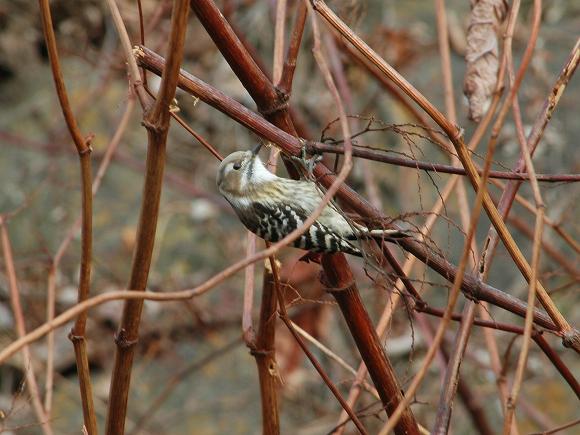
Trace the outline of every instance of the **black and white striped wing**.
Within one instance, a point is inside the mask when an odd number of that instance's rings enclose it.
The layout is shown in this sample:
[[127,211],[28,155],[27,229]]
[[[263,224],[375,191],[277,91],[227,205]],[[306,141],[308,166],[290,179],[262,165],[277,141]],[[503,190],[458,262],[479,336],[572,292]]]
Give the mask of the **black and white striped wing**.
[[[308,216],[303,209],[286,205],[274,205],[255,202],[245,210],[239,214],[242,221],[248,229],[267,241],[277,242],[303,224]],[[353,244],[331,230],[326,226],[317,221],[293,243],[293,246],[310,251],[323,253],[344,252],[354,255],[361,256],[361,251]]]

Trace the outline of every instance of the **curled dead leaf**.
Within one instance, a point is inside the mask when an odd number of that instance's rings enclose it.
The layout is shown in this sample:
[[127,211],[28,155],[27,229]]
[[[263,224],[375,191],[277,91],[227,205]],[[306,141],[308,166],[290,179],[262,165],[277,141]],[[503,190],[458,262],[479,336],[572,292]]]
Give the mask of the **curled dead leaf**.
[[467,36],[467,48],[465,57],[467,65],[464,80],[464,93],[468,99],[469,115],[470,120],[479,121],[488,109],[492,95],[496,86],[499,63],[498,34],[500,28],[507,15],[508,7],[506,0],[471,0],[471,13]]

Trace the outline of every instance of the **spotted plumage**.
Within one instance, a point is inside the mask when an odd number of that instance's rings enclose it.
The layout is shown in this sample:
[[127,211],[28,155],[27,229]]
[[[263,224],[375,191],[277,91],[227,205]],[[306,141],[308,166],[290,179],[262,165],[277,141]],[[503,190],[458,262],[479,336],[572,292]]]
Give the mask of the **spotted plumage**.
[[[302,208],[285,204],[276,205],[272,204],[265,205],[259,202],[253,202],[249,208],[241,209],[238,214],[246,227],[263,239],[273,242],[277,242],[292,231],[301,226],[309,216]],[[292,243],[295,247],[314,252],[345,252],[355,255],[361,255],[360,250],[347,240],[341,237],[319,221],[316,221],[313,225]]]
[[[270,242],[278,241],[300,226],[314,211],[324,196],[315,183],[303,180],[294,180],[278,177],[267,170],[255,152],[249,151],[238,151],[226,157],[219,167],[216,181],[220,192],[232,206],[243,224],[253,233]],[[296,247],[309,251],[322,253],[343,252],[362,257],[358,239],[371,238],[386,238],[403,237],[407,235],[397,230],[370,230],[363,226],[348,222],[332,203],[326,206],[316,221],[292,244]]]

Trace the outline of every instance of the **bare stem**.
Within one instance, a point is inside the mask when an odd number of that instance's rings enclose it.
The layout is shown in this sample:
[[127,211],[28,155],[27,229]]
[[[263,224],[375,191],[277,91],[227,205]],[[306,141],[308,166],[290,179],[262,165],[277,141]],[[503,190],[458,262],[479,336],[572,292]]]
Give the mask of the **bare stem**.
[[[441,173],[467,175],[467,171],[460,167],[450,165],[421,161],[405,157],[388,155],[388,150],[373,149],[362,146],[353,146],[353,157],[400,166]],[[330,153],[333,154],[344,154],[344,146],[308,141],[306,145],[307,151],[312,154]],[[580,174],[536,174],[537,181],[548,182],[580,182]],[[524,181],[530,180],[531,176],[526,172],[503,171],[491,170],[488,178],[497,179],[502,179]],[[477,171],[480,176],[483,171],[478,168]]]
[[275,287],[280,285],[274,282],[278,275],[274,275],[271,268],[276,264],[276,260],[272,258],[267,262],[264,270],[261,305],[258,332],[254,347],[251,351],[256,360],[260,385],[260,393],[262,408],[262,433],[275,435],[280,433],[280,425],[278,399],[278,387],[280,380],[280,375],[275,356],[275,337],[278,301]]
[[[46,43],[57,94],[66,124],[73,140],[80,160],[82,207],[80,272],[78,292],[78,301],[81,302],[89,298],[90,288],[92,245],[92,186],[91,163],[90,157],[91,151],[89,140],[83,137],[77,124],[67,94],[59,59],[48,0],[39,0],[44,35]],[[86,347],[85,337],[87,314],[82,312],[76,320],[70,335],[73,339],[76,363],[79,381],[85,428],[90,435],[97,435],[97,429]],[[53,360],[52,356],[53,342],[53,337],[49,336],[48,342],[49,354],[47,369],[47,409],[50,409],[52,392]],[[54,293],[49,292],[48,296],[47,311],[49,322],[54,315],[54,306],[55,298]]]
[[352,420],[360,433],[366,435],[367,432],[357,416],[347,404],[340,393],[337,388],[328,376],[314,356],[309,350],[300,336],[293,327],[292,323],[288,316],[285,305],[285,302],[279,285],[276,284],[280,282],[278,277],[275,263],[272,256],[271,258],[271,266],[274,277],[274,284],[280,310],[280,318],[285,324],[292,335],[328,387]]
[[[9,282],[10,300],[15,321],[15,327],[17,336],[21,339],[26,336],[24,313],[20,301],[20,292],[18,286],[11,245],[4,216],[0,215],[0,234],[2,249],[6,269],[6,273]],[[38,384],[34,372],[29,346],[22,346],[23,362],[23,369],[25,376],[27,387],[31,398],[34,411],[43,431],[44,435],[52,435],[53,433],[48,417],[42,405]]]
[[[123,45],[128,62],[130,74],[145,111],[143,122],[148,131],[148,142],[146,168],[141,211],[133,260],[128,288],[132,290],[146,290],[155,238],[165,163],[165,150],[170,118],[170,105],[175,94],[183,51],[189,8],[187,0],[175,0],[171,20],[171,30],[169,39],[167,67],[162,77],[159,93],[153,107],[149,110],[147,106],[149,99],[148,95],[142,95],[144,87],[136,85],[139,81],[139,73],[126,36],[122,36]],[[139,299],[125,302],[122,319],[116,338],[117,349],[109,394],[109,406],[106,431],[108,435],[123,434],[124,429],[134,352],[137,341],[143,301]],[[118,15],[116,22],[119,35],[126,35],[123,23]],[[119,14],[116,5],[111,0],[110,5],[114,17]]]

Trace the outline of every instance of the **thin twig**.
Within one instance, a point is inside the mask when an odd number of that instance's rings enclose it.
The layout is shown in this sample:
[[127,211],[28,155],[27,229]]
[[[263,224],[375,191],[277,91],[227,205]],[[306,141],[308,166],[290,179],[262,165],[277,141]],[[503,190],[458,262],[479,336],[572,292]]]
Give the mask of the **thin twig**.
[[549,435],[557,433],[580,424],[580,419],[577,419],[572,421],[552,429],[546,431],[540,432],[531,433],[530,435]]
[[[494,434],[491,424],[486,416],[485,410],[479,394],[476,394],[472,391],[470,379],[466,376],[462,377],[456,376],[457,386],[457,392],[461,398],[464,405],[468,411],[476,428],[481,435],[490,435]],[[445,346],[440,346],[440,352],[444,360],[447,361],[446,367],[450,366],[454,368],[455,364],[451,362],[450,356]],[[424,321],[429,329],[429,345],[432,345],[432,328],[430,322]],[[458,333],[456,341],[461,345],[457,348],[461,348],[462,335]],[[466,304],[464,307],[464,312],[470,307],[476,304]],[[431,433],[435,433],[435,429],[431,429]],[[443,382],[443,387],[446,381],[444,377]],[[417,316],[419,320],[423,316]],[[419,324],[424,323],[420,321]],[[450,370],[444,369],[448,372]]]
[[[534,305],[536,296],[536,279],[539,274],[539,265],[543,234],[543,230],[545,210],[545,206],[537,180],[535,178],[535,171],[530,152],[527,146],[526,140],[524,135],[517,97],[514,97],[513,106],[521,152],[525,162],[527,169],[531,176],[531,184],[537,211],[536,216],[531,265],[532,269],[532,279],[530,280],[528,294],[528,307],[525,320],[523,341],[514,378],[511,391],[506,401],[506,410],[504,424],[504,434],[508,435],[511,427],[515,412],[518,397],[526,367],[533,325],[530,307]],[[534,6],[536,13],[536,21],[540,20],[541,0],[534,0]],[[511,57],[508,66],[510,73],[510,78],[513,82],[513,69]]]
[[[435,423],[432,430],[436,434],[443,434],[448,432],[450,423],[454,397],[459,383],[459,371],[467,346],[475,316],[476,306],[473,300],[467,300],[464,307],[460,326],[456,334],[451,352],[448,358],[448,362],[440,394]],[[452,77],[447,30],[447,18],[444,0],[435,0],[439,39],[439,47],[441,55],[445,94],[446,112],[450,122],[456,123],[456,113],[452,82]],[[458,180],[457,189],[461,220],[464,231],[469,230],[469,215],[467,197],[463,180]],[[518,12],[518,5],[514,5],[510,11],[509,23],[514,23]],[[451,159],[455,167],[460,165],[459,159],[454,154]],[[515,26],[508,24],[507,34],[510,35],[509,42]],[[478,251],[475,240],[472,240],[472,248],[474,252]],[[503,47],[510,53],[511,45],[507,44]],[[469,257],[473,265],[473,259]]]
[[[500,99],[503,88],[503,81],[507,64],[506,56],[502,56],[496,86],[490,106],[485,116],[478,126],[469,143],[469,149],[474,150],[482,139],[494,115]],[[402,101],[411,113],[413,113],[422,125],[428,125],[426,121],[422,120],[422,115],[400,95],[401,93],[377,68],[370,64],[366,58],[356,50],[345,45],[346,50],[360,63],[368,69],[371,74],[385,87]],[[426,227],[429,228],[435,221],[435,215],[439,213],[440,209],[458,181],[458,177],[452,177],[444,187],[441,197],[437,202],[432,211],[434,214],[429,217]],[[387,324],[390,312],[392,312],[390,304],[386,306],[378,328]],[[349,396],[349,403],[352,405],[358,394],[356,380]],[[398,292],[393,295],[393,306],[400,300]],[[411,267],[416,257],[412,257],[406,262],[405,266]],[[361,366],[358,372],[359,376],[364,376],[364,367]],[[486,327],[485,331],[487,339],[491,333]],[[401,289],[401,280],[396,284],[400,292]],[[488,316],[487,311],[483,310],[483,315]],[[490,347],[494,343],[487,340]],[[437,143],[437,138],[433,138]]]
[[[527,146],[532,156],[554,111],[568,83],[575,71],[580,61],[580,38],[578,38],[560,74],[545,101],[542,109],[537,116],[527,139]],[[522,182],[514,181],[508,184],[499,202],[498,207],[504,217],[507,214],[513,202],[513,198]],[[497,237],[492,234],[488,236],[490,251],[491,253],[497,244]],[[516,167],[516,171],[521,171],[525,170],[525,161],[522,155]]]
[[[564,91],[580,60],[580,37],[574,47],[553,88],[546,99],[542,110],[537,116],[527,141],[527,148],[532,155],[554,110],[558,103],[560,98]],[[514,197],[521,183],[515,181],[508,184],[498,204],[498,209],[504,217],[508,214]],[[485,244],[487,251],[482,266],[484,271],[489,269],[489,261],[493,258],[493,254],[497,245],[497,237],[494,230],[489,232]],[[525,167],[525,161],[522,155],[516,170],[523,170]],[[567,341],[577,340],[572,333]],[[536,20],[540,12],[536,11]]]
[[[92,253],[92,181],[90,156],[91,152],[90,140],[83,137],[78,126],[69,101],[60,64],[52,22],[50,8],[48,0],[39,0],[44,35],[57,94],[67,127],[76,147],[80,162],[82,202],[82,217],[80,271],[78,291],[78,301],[81,302],[89,297]],[[92,390],[90,379],[86,346],[84,339],[87,319],[85,312],[76,319],[70,335],[73,342],[80,389],[85,427],[89,435],[97,435],[97,429]],[[46,412],[50,411],[52,394],[53,364],[52,352],[53,346],[53,337],[49,335],[48,343],[49,355],[47,366],[47,383]],[[55,297],[54,292],[49,292],[47,304],[47,319],[49,322],[54,315],[54,307]]]
[[140,418],[136,421],[133,428],[128,435],[137,435],[153,417],[156,412],[158,412],[162,405],[171,394],[176,387],[183,383],[185,379],[214,361],[218,358],[237,348],[241,341],[239,337],[226,344],[210,353],[204,357],[189,364],[177,372],[167,381],[163,383],[163,388],[149,406],[142,414]]
[[[511,44],[512,36],[506,39],[504,46],[504,56],[508,71],[508,76],[513,86],[521,81],[531,59],[537,39],[539,31],[541,14],[541,3],[534,2],[534,14],[532,30],[518,73],[518,79],[513,78],[513,63],[511,51]],[[498,243],[498,234],[494,227],[490,226],[487,238],[484,243],[485,249],[481,256],[482,257],[480,269],[484,272],[480,273],[484,279],[494,257],[495,249]],[[497,206],[498,210],[504,219],[505,219],[513,202],[512,191],[515,187],[515,183],[508,183]],[[521,120],[516,119],[516,126],[518,135],[521,145],[523,132],[521,126]],[[516,171],[520,172],[526,169],[521,165],[523,158],[522,157],[516,166]],[[517,106],[517,98],[514,97],[512,105]],[[509,15],[513,15],[514,7]],[[514,5],[519,6],[519,2]],[[503,103],[507,106],[507,101]]]
[[[116,130],[107,147],[92,183],[92,196],[96,195],[101,184],[103,178],[126,129],[135,105],[135,100],[134,93],[130,92],[126,108],[123,114]],[[54,316],[54,311],[56,288],[56,274],[60,264],[70,244],[82,223],[82,212],[66,233],[57,250],[51,262],[47,280],[47,296],[48,294],[47,309],[52,314],[46,317],[50,321]],[[81,385],[81,395],[88,395],[90,386],[85,379],[90,379],[87,367],[82,362],[85,358],[84,355],[81,359],[81,365],[85,373],[79,373],[79,377]],[[51,363],[52,357],[47,356],[47,371],[46,394],[45,401],[48,402],[49,381],[48,383],[49,374],[52,372]],[[92,424],[90,418],[92,405],[87,402],[87,411],[89,418],[89,423]],[[92,402],[92,393],[90,398],[87,396],[84,400]],[[49,334],[46,340],[50,342],[52,334]],[[82,355],[83,351],[79,348],[79,354]],[[49,351],[51,347],[49,344]]]
[[[388,414],[404,399],[394,371],[374,331],[358,294],[356,284],[348,267],[344,254],[328,254],[322,256],[322,267],[330,285],[337,288],[332,293],[339,305],[359,350]],[[322,51],[320,31],[318,27],[318,18],[312,9],[310,3],[307,3],[313,29],[314,39],[313,54],[321,71],[327,86],[332,95],[338,110],[342,135],[345,141],[345,157],[339,175],[352,168],[352,148],[350,128],[342,100],[334,81],[328,64]],[[411,409],[405,411],[395,429],[396,434],[418,434],[418,427]],[[362,333],[367,330],[372,333],[362,338]]]
[[[14,263],[11,244],[8,233],[4,216],[0,214],[0,235],[3,255],[8,279],[9,287],[10,300],[15,321],[15,327],[17,336],[21,339],[26,336],[24,316],[20,300],[20,293]],[[27,387],[37,419],[45,435],[52,435],[53,433],[48,416],[42,405],[41,398],[33,366],[33,362],[29,347],[25,345],[22,347],[23,365]]]
[[273,65],[272,81],[275,86],[279,85],[282,77],[284,60],[284,50],[285,28],[287,0],[277,0],[276,4],[275,27],[274,42]]
[[[377,335],[382,338],[386,332],[393,315],[402,297],[402,292],[404,284],[402,278],[409,275],[418,257],[409,256],[402,268],[404,274],[398,276],[397,280],[394,287],[377,324],[376,331]],[[445,191],[442,192],[441,196],[433,207],[425,224],[418,232],[425,237],[429,235],[436,221],[438,215],[443,205],[443,201],[449,196],[456,183],[450,183]],[[358,400],[361,391],[359,386],[363,381],[367,373],[366,366],[361,362],[357,371],[357,375],[353,383],[349,393],[348,402],[352,408]],[[340,423],[345,420],[346,416],[342,412],[337,422],[337,426],[340,426],[337,431],[337,435],[341,435],[346,427]]]
[[[423,108],[436,123],[441,127],[453,144],[460,160],[467,172],[473,187],[476,191],[484,190],[483,197],[483,205],[489,217],[505,245],[510,255],[523,276],[529,281],[531,277],[531,268],[506,226],[483,184],[462,137],[462,131],[456,126],[451,123],[419,92],[403,77],[380,57],[341,20],[334,14],[322,0],[312,0],[315,10],[322,16],[351,43],[359,50],[406,93]],[[552,319],[566,335],[565,343],[580,352],[580,338],[552,301],[544,287],[539,282],[537,286],[539,299]],[[501,126],[510,106],[505,103],[494,127]],[[490,145],[497,140],[498,129],[494,128]],[[506,100],[511,102],[514,92],[519,87],[515,84],[510,90],[511,95]]]
[[[450,292],[448,303],[445,314],[440,323],[434,338],[433,343],[423,361],[421,367],[408,388],[406,394],[405,400],[401,402],[384,427],[380,430],[380,435],[386,435],[393,429],[403,411],[411,402],[412,398],[427,372],[427,370],[442,340],[459,294],[459,290],[470,252],[471,239],[473,238],[478,219],[480,214],[483,197],[483,189],[480,189],[477,196],[473,210],[471,214],[471,220],[462,255],[457,274]],[[487,175],[484,171],[484,177]]]
[[[543,252],[553,259],[554,264],[560,267],[568,273],[575,280],[580,281],[580,271],[573,262],[574,262],[575,258],[565,254],[559,250],[544,237],[541,241]],[[521,233],[533,241],[534,235],[534,227],[529,224],[516,213],[510,213],[507,218],[508,222]],[[544,213],[544,224],[546,224],[546,218]],[[536,210],[535,215],[539,214]]]
[[[525,320],[523,341],[514,378],[511,391],[507,398],[503,434],[508,435],[510,430],[515,411],[518,396],[526,366],[530,343],[530,339],[532,332],[532,324],[530,307],[533,307],[536,295],[536,280],[530,281],[528,299],[528,308]],[[532,259],[532,276],[536,276],[538,272],[543,224],[543,212],[541,209],[536,218],[534,241]]]
[[[264,259],[274,254],[284,247],[290,244],[312,225],[327,204],[334,192],[329,190],[313,213],[303,224],[285,237],[268,248],[255,254],[251,257],[247,257],[228,267],[205,281],[197,287],[180,291],[156,293],[148,291],[126,290],[112,291],[92,297],[70,308],[57,316],[51,321],[47,322],[8,345],[0,353],[0,364],[13,355],[23,347],[39,339],[74,318],[80,313],[84,312],[91,308],[113,300],[135,300],[170,301],[191,299],[207,292],[248,265]],[[337,189],[338,185],[333,185],[331,189]]]
[[314,356],[309,350],[300,336],[295,330],[290,319],[289,318],[286,310],[284,298],[279,285],[280,282],[274,258],[270,256],[270,262],[274,280],[274,287],[277,295],[280,312],[280,318],[285,324],[292,335],[328,387],[352,420],[355,425],[361,434],[367,434],[367,432],[357,416],[347,404],[334,384],[330,379]]
[[[255,331],[253,325],[253,305],[255,282],[255,265],[252,263],[245,268],[244,273],[243,307],[242,310],[242,336],[247,346],[251,348],[255,347]],[[252,257],[256,251],[256,235],[247,230],[246,241],[246,257]]]
[[283,92],[289,95],[291,94],[294,73],[296,67],[296,63],[304,30],[307,14],[307,9],[306,5],[303,1],[299,1],[297,6],[293,29],[290,38],[288,49],[285,60],[281,78],[278,86]]
[[[351,366],[342,358],[303,329],[301,328],[295,323],[292,320],[291,323],[294,328],[299,334],[316,347],[322,352],[351,374],[355,376],[357,373],[355,369]],[[378,393],[374,387],[365,381],[363,381],[362,384],[368,392],[369,391],[376,399],[380,399]]]
[[[463,168],[451,165],[427,162],[404,157],[388,155],[388,150],[378,150],[355,145],[353,148],[353,157],[365,159],[400,166],[435,172],[462,175],[467,175],[467,171]],[[344,148],[340,145],[334,145],[309,141],[306,145],[307,151],[312,154],[330,153],[335,154],[344,154]],[[536,174],[537,181],[548,182],[580,182],[580,174]],[[530,174],[523,172],[502,171],[492,170],[489,177],[496,179],[518,180],[525,181],[530,180]],[[478,175],[482,173],[481,169],[477,169]]]
[[[568,232],[561,228],[562,223],[555,222],[551,219],[545,216],[544,219],[545,224],[553,228],[556,233],[575,251],[580,255],[580,243],[573,238]],[[535,215],[537,211],[535,207],[526,199],[519,194],[515,194],[515,201],[521,205],[527,210]],[[506,189],[506,184],[496,180],[493,180],[492,183],[502,189],[502,191]]]
[[433,343],[424,359],[420,369],[409,386],[405,400],[400,404],[387,423],[380,431],[380,435],[386,435],[393,429],[405,408],[409,406],[411,399],[419,387],[436,352],[441,343],[448,324],[450,320],[458,297],[461,284],[468,261],[471,250],[471,242],[474,237],[486,193],[486,183],[495,149],[493,142],[488,149],[481,181],[473,207],[471,214],[470,222],[457,272],[449,295],[448,302],[444,315],[440,323],[434,338]]

